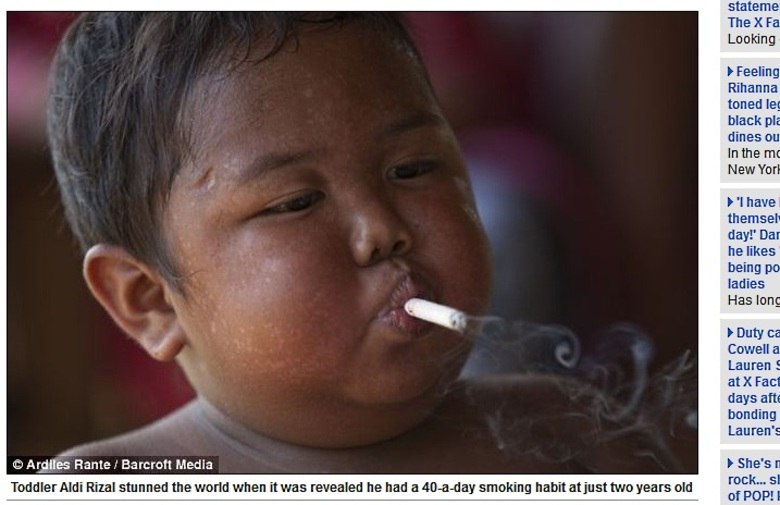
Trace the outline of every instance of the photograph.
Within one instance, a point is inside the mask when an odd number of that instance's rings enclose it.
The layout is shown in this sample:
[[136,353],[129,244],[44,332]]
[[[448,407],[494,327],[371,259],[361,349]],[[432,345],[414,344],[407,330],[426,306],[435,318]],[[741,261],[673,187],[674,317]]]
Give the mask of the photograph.
[[[206,470],[226,474],[698,474],[698,290],[699,16],[696,11],[372,12],[14,12],[7,13],[7,455],[65,462],[40,471],[91,473],[68,465],[76,458],[210,458]],[[139,463],[130,473],[167,473]]]

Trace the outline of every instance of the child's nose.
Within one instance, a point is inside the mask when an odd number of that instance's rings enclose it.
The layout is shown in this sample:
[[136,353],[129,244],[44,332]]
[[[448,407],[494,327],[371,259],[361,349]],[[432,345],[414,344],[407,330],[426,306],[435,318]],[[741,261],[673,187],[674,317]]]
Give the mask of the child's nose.
[[353,256],[357,264],[361,266],[368,266],[391,257],[405,254],[412,248],[412,233],[407,223],[398,213],[389,202],[384,202],[379,198],[372,198],[363,202],[359,210],[355,211],[352,216],[353,227],[352,238],[352,248]]

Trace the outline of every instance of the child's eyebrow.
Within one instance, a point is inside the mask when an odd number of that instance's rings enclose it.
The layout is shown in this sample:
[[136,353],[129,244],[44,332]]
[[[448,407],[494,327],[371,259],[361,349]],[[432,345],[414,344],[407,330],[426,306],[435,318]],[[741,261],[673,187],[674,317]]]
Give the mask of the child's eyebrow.
[[270,171],[303,162],[315,159],[324,155],[324,149],[320,148],[314,149],[307,149],[296,152],[283,153],[269,153],[261,155],[248,164],[241,168],[231,179],[231,183],[236,186],[239,186],[247,183]]
[[413,114],[393,123],[387,128],[380,133],[380,137],[387,137],[396,136],[414,129],[431,126],[445,126],[446,122],[442,116],[432,112],[425,111]]
[[[326,153],[325,148],[314,148],[293,152],[266,153],[258,157],[240,169],[231,179],[231,184],[235,186],[241,186],[253,180],[270,171],[303,162],[311,161],[323,157]],[[418,128],[443,126],[447,124],[443,117],[435,113],[424,111],[407,116],[391,124],[386,128],[382,129],[377,136],[378,140],[399,135]]]

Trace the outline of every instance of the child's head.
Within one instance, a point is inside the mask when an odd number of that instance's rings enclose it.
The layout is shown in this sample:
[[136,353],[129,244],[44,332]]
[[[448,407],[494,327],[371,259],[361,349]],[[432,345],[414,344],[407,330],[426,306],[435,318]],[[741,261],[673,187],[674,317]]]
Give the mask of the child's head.
[[414,47],[396,18],[376,15],[332,16],[249,14],[131,13],[86,15],[68,34],[55,62],[49,120],[52,149],[68,217],[86,252],[84,270],[89,287],[121,327],[158,360],[178,359],[198,393],[240,422],[267,435],[302,444],[334,447],[373,443],[405,431],[423,419],[437,403],[440,389],[455,376],[469,348],[454,334],[410,319],[401,308],[408,297],[421,296],[473,312],[483,311],[490,291],[487,245],[476,214],[465,169],[455,138],[439,109]]

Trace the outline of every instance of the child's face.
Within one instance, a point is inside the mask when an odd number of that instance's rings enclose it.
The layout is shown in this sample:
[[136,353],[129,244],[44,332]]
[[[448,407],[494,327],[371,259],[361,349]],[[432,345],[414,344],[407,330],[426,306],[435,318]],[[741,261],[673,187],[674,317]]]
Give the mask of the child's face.
[[484,311],[489,294],[490,276],[486,241],[477,218],[464,165],[456,142],[413,58],[359,26],[303,33],[297,51],[291,43],[269,60],[200,85],[190,103],[196,153],[176,179],[165,218],[167,235],[184,275],[186,297],[169,294],[189,343],[179,358],[198,392],[243,424],[274,437],[309,445],[344,446],[376,442],[406,430],[423,419],[437,403],[442,388],[457,372],[469,348],[457,334],[410,319],[401,309],[408,297],[421,296],[471,312]]

